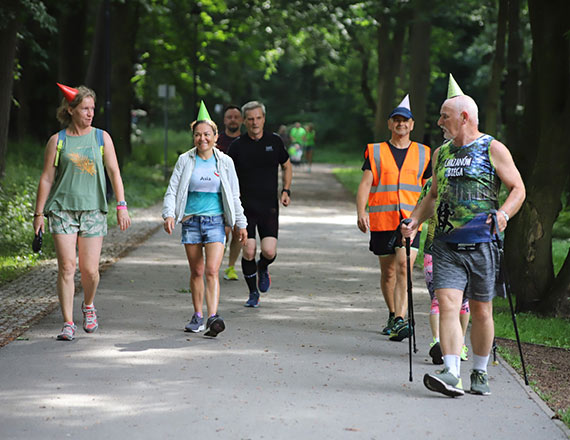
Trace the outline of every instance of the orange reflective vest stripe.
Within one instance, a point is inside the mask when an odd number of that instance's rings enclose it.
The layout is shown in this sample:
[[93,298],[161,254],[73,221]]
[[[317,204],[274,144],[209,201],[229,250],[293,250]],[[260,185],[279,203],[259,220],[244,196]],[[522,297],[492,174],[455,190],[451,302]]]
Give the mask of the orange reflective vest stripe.
[[399,170],[387,142],[368,144],[365,156],[369,158],[373,179],[368,201],[369,209],[370,231],[394,231],[398,226],[401,220],[409,217],[419,198],[422,189],[423,177],[430,160],[430,149],[426,146],[413,141],[409,147],[404,162]]

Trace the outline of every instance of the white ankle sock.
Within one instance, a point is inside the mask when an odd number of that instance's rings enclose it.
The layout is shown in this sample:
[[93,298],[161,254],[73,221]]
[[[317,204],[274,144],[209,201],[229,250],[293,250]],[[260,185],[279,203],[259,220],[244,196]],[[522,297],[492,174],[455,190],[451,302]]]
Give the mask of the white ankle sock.
[[449,371],[457,377],[459,377],[460,373],[460,369],[459,365],[460,361],[460,357],[456,355],[444,355],[443,358],[444,363],[445,367],[449,369]]
[[489,358],[489,355],[485,356],[481,356],[474,354],[473,355],[473,369],[476,370],[480,370],[486,372],[487,370],[487,366]]

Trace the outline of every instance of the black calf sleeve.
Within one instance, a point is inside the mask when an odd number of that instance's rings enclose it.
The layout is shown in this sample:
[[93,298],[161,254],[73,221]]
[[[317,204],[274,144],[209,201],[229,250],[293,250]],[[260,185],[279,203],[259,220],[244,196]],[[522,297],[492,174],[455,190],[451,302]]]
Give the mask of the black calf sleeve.
[[254,292],[257,291],[257,266],[255,260],[247,260],[242,257],[241,264],[242,262],[242,270],[246,282],[250,292]]
[[276,255],[271,259],[267,259],[260,251],[260,258],[258,263],[258,267],[262,270],[266,270],[269,265],[275,261],[276,257]]

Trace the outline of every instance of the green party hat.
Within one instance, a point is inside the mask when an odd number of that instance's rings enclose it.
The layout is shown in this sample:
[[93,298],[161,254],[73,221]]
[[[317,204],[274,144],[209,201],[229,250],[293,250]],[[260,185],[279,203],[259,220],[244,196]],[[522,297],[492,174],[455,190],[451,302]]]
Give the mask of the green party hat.
[[449,77],[447,99],[454,98],[452,97],[459,96],[464,95],[464,94],[459,86],[453,77],[453,76],[450,72]]
[[210,120],[211,120],[211,118],[207,110],[203,100],[201,100],[201,102],[197,118],[197,121]]

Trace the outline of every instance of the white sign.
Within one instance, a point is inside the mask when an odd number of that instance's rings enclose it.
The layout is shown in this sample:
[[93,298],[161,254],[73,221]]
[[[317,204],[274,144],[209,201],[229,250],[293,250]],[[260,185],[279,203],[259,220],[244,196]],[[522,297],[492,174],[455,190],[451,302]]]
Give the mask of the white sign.
[[173,98],[175,95],[175,90],[176,90],[174,85],[173,85],[162,84],[158,86],[158,96],[161,98]]

